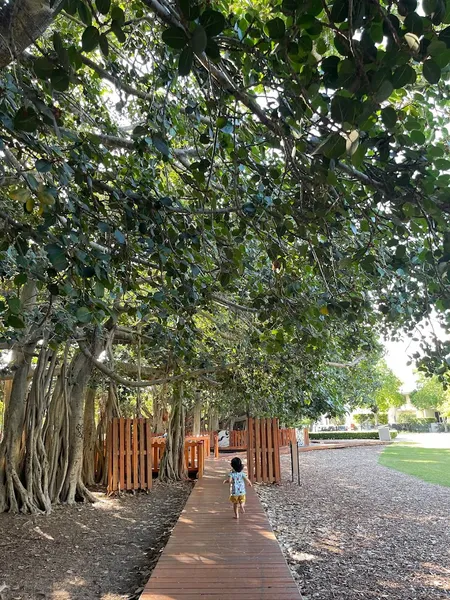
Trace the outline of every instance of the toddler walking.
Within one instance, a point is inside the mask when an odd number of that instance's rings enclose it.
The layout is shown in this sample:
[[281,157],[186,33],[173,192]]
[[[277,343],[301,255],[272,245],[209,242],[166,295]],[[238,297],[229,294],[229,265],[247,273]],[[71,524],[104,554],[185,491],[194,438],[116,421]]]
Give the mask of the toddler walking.
[[233,505],[234,515],[234,519],[239,519],[239,507],[243,513],[245,513],[245,501],[246,497],[245,480],[252,488],[252,484],[243,471],[243,465],[241,459],[237,457],[234,457],[231,462],[232,471],[228,475],[228,476],[223,483],[230,483],[230,501]]

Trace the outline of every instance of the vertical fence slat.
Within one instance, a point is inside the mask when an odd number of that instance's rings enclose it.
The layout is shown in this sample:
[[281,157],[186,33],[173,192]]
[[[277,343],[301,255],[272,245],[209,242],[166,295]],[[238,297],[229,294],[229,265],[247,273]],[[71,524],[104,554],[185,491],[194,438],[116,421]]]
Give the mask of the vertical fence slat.
[[249,478],[252,483],[255,481],[254,472],[254,460],[253,455],[254,443],[253,438],[254,440],[253,433],[253,419],[249,417],[247,425],[248,429],[248,435],[247,458],[247,466],[248,474]]
[[112,487],[113,483],[113,459],[112,436],[112,423],[111,420],[108,424],[107,433],[107,461],[108,469],[107,490],[108,494],[113,491]]
[[260,425],[260,420],[256,418],[254,422],[255,424],[255,454],[256,454],[255,458],[256,468],[256,481],[261,482],[261,448]]
[[274,460],[273,455],[274,457],[273,438],[273,432],[272,423],[270,419],[267,422],[267,436],[268,458],[268,479],[269,483],[274,483]]
[[119,421],[119,487],[120,491],[125,489],[125,438],[124,418],[120,418]]
[[152,486],[153,481],[152,472],[152,435],[150,422],[147,418],[145,422],[146,428],[146,455],[147,487],[149,490]]
[[133,422],[132,449],[133,476],[133,489],[138,489],[139,483],[138,478],[139,480],[138,473],[138,431],[137,420],[133,418],[132,424]]
[[131,458],[132,451],[131,440],[131,419],[127,418],[125,421],[126,445],[126,489],[128,490],[132,489],[132,474],[131,463],[132,465]]
[[118,487],[118,419],[114,418],[112,421],[112,442],[113,468],[112,487],[112,491],[117,491]]
[[281,473],[280,456],[280,452],[278,436],[277,434],[278,430],[278,419],[273,419],[273,436],[275,440],[274,447],[274,466],[275,482],[280,484],[281,480]]
[[144,427],[144,421],[141,417],[139,420],[139,456],[140,486],[139,484],[140,489],[145,489],[145,477],[144,446],[145,442]]
[[268,421],[267,419],[261,419],[261,443],[262,465],[262,476],[263,482],[268,483],[268,459],[267,436],[266,434]]

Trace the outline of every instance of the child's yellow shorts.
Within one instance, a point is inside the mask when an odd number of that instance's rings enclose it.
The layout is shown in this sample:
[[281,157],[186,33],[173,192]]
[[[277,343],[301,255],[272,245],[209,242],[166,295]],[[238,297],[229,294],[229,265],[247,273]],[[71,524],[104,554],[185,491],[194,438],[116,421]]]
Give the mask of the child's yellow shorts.
[[231,495],[229,499],[230,499],[230,502],[234,504],[244,504],[245,502],[246,497],[244,493],[243,495]]

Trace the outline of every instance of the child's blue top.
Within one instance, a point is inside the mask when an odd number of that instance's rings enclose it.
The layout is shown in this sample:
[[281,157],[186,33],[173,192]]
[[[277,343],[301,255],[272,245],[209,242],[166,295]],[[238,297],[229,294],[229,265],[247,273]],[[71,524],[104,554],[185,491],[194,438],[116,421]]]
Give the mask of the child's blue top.
[[245,486],[244,472],[239,472],[231,471],[229,474],[230,479],[231,477],[230,492],[231,495],[236,496],[245,495],[246,491]]

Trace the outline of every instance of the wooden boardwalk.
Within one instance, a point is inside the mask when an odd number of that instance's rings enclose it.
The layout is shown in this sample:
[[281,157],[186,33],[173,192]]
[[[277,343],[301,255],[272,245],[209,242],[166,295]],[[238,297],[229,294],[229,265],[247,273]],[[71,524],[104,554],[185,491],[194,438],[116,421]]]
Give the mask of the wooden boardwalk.
[[205,474],[202,480],[198,481],[178,521],[155,569],[142,595],[140,600],[224,600],[228,598],[247,600],[301,600],[301,596],[295,583],[263,509],[254,490],[248,488],[246,513],[238,521],[234,519],[229,500],[229,486],[221,484],[229,467],[229,461],[223,459],[215,460],[207,459]]

